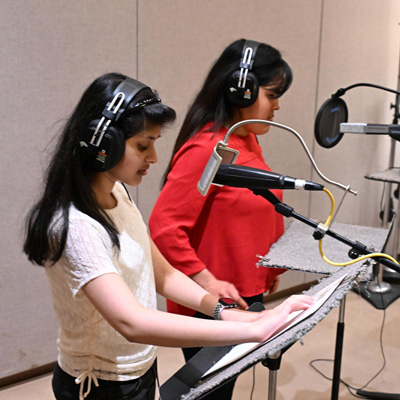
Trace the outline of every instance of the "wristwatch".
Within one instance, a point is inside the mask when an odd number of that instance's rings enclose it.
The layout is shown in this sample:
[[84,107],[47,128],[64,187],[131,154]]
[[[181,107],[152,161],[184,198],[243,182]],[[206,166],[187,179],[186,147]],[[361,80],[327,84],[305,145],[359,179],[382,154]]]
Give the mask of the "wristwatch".
[[238,308],[238,303],[232,299],[228,298],[220,298],[213,311],[213,315],[215,320],[220,320],[220,315],[223,310],[226,309]]

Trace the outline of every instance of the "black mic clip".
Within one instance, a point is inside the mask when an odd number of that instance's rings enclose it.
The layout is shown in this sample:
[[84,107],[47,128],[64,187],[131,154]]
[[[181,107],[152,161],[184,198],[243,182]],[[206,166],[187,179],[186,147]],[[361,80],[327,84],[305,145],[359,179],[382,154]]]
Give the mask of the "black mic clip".
[[282,215],[286,217],[290,217],[294,215],[293,214],[294,208],[280,201],[280,199],[276,196],[268,189],[259,189],[253,188],[251,189],[250,189],[254,194],[263,197],[267,200],[273,205],[274,205],[275,211]]
[[349,258],[354,259],[356,259],[365,254],[372,253],[374,252],[372,251],[367,251],[367,246],[357,241],[356,241],[354,246],[349,250],[348,254]]
[[284,203],[279,203],[275,205],[275,211],[286,217],[291,217],[293,214],[294,208]]

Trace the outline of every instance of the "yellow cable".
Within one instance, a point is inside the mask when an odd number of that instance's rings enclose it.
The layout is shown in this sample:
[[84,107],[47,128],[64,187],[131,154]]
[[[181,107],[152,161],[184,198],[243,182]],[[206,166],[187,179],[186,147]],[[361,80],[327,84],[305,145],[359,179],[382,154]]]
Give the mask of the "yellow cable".
[[[384,253],[373,253],[365,255],[353,260],[346,262],[340,263],[336,263],[329,260],[324,254],[322,247],[322,238],[319,242],[319,249],[322,259],[333,266],[347,266],[352,264],[369,258],[376,257],[383,257],[387,258],[393,262],[399,264],[397,260],[390,256]],[[324,224],[328,227],[333,217],[335,209],[335,201],[333,196],[331,192],[327,189],[323,188],[324,192],[330,197],[331,203],[331,209],[330,214]]]
[[330,198],[331,202],[331,209],[330,214],[327,219],[325,223],[326,226],[329,226],[330,223],[333,217],[333,216],[335,209],[335,202],[334,198],[332,194],[329,190],[324,187],[323,190]]

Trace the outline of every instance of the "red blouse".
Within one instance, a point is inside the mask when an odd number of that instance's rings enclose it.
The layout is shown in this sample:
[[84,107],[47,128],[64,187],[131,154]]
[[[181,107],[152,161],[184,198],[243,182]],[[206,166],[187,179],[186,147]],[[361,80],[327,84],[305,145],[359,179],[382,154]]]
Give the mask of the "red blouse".
[[[168,179],[158,198],[149,221],[149,227],[152,238],[162,253],[173,266],[189,276],[197,273],[207,267],[217,279],[228,281],[236,286],[242,296],[249,297],[268,291],[275,276],[284,271],[257,266],[258,256],[267,254],[270,247],[284,232],[283,218],[268,201],[245,188],[219,187],[212,184],[206,196],[202,196],[197,189],[198,182],[217,142],[223,139],[228,130],[222,128],[220,132],[200,132],[186,142],[174,157]],[[243,165],[261,169],[270,170],[263,158],[261,149],[254,134],[239,136],[234,133],[229,136],[229,146],[240,152],[235,164]],[[169,312],[186,315],[193,315],[194,311],[167,300],[167,307]],[[273,190],[274,194],[282,200],[282,190]]]

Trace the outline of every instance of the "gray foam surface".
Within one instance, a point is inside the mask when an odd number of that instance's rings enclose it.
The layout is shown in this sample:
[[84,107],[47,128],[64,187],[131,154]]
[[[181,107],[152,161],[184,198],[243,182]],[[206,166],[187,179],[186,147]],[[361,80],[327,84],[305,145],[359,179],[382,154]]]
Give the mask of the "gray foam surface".
[[[333,266],[324,261],[320,255],[318,246],[319,242],[312,237],[314,229],[295,219],[289,226],[286,231],[276,243],[272,245],[268,254],[261,258],[259,265],[263,267],[269,267],[282,268],[306,272],[316,273],[328,275],[335,273],[339,269],[348,267],[339,267]],[[388,233],[388,229],[375,228],[339,223],[334,223],[331,228],[332,231],[340,235],[353,242],[357,241],[367,246],[370,251],[380,252],[385,242]],[[347,244],[342,243],[335,239],[325,234],[322,248],[327,258],[331,261],[338,263],[346,262],[351,260],[348,255],[350,248]],[[361,265],[362,261],[355,264]]]

